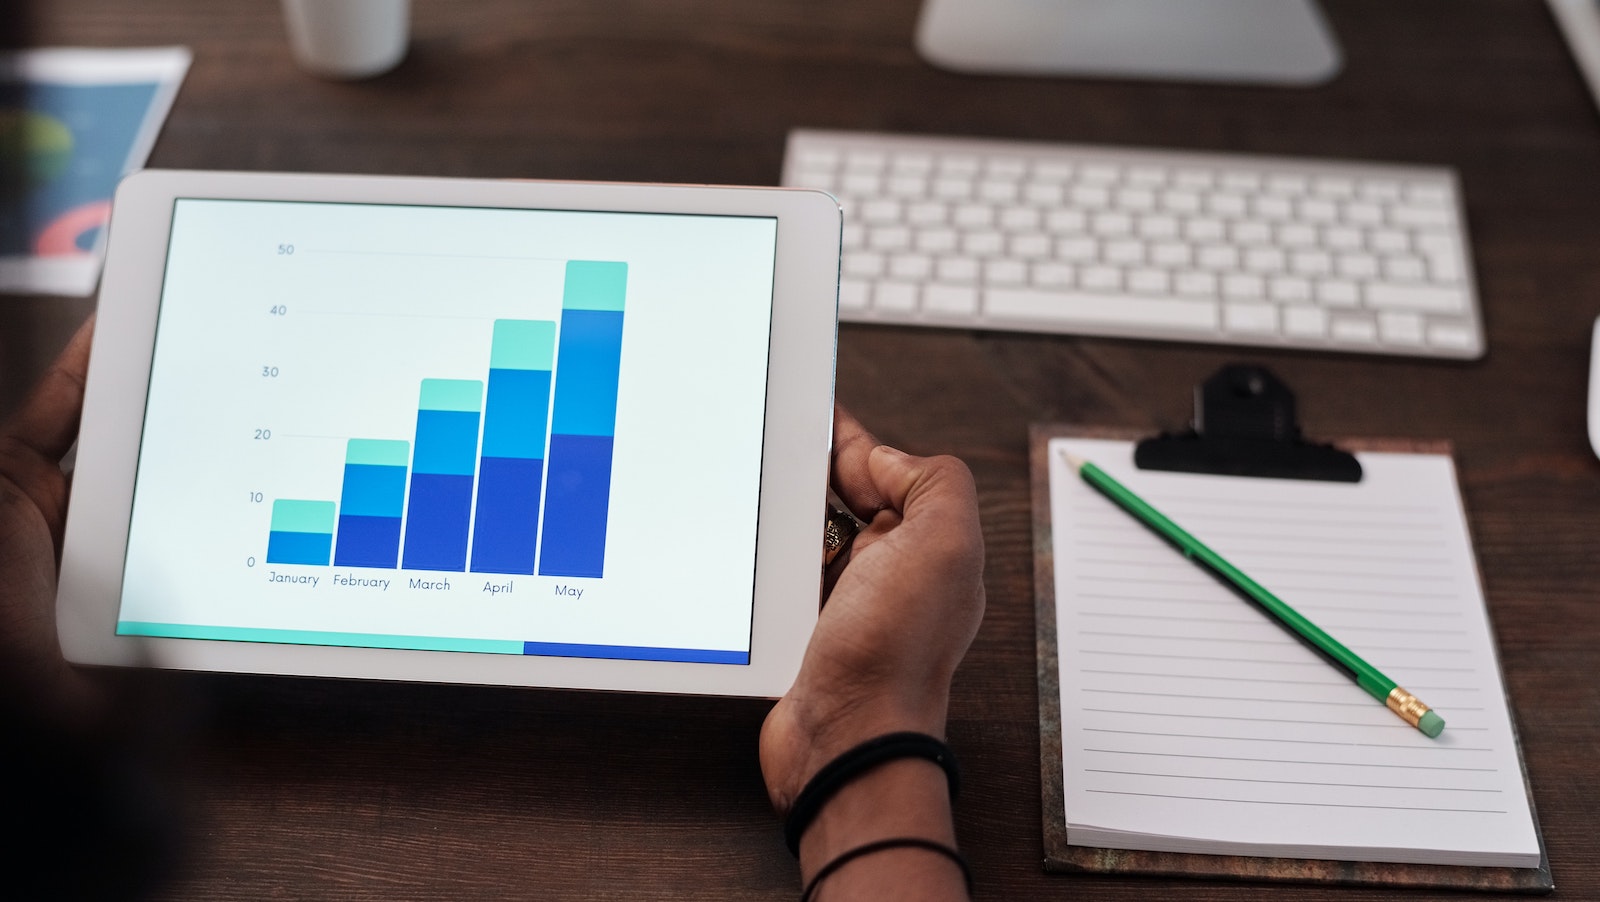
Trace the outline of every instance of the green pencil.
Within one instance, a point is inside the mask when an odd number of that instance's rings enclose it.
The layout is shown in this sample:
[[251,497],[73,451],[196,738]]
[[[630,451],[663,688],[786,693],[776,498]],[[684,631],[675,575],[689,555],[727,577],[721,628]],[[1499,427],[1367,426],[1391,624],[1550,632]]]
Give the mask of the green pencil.
[[1085,482],[1172,545],[1186,557],[1272,618],[1352,679],[1364,690],[1430,738],[1440,736],[1446,722],[1425,704],[1314,624],[1095,465],[1070,453],[1063,452],[1063,457]]

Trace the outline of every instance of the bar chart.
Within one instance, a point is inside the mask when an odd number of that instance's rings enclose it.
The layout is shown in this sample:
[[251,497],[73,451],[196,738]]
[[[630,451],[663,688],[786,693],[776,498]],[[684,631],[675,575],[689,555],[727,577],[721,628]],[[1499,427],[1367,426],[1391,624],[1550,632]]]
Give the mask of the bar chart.
[[599,578],[604,577],[628,267],[622,262],[574,260],[566,262],[559,320],[495,319],[487,337],[485,379],[423,378],[417,388],[416,418],[411,437],[352,437],[347,440],[339,499],[274,499],[265,559],[267,563],[414,570]]

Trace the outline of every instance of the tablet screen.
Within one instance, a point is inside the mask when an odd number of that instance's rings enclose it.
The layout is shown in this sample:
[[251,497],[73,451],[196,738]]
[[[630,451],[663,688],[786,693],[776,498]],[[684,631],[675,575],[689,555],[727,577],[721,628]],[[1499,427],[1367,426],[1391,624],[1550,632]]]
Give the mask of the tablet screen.
[[180,199],[175,203],[137,468],[117,632],[121,635],[732,664],[748,664],[776,243],[774,218],[263,201]]

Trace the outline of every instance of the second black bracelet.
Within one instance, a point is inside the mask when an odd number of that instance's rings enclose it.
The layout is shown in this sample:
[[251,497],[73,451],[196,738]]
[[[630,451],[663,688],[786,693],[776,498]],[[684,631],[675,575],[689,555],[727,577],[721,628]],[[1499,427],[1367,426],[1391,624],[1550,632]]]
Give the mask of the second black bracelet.
[[903,758],[923,758],[938,764],[946,773],[951,801],[955,799],[960,783],[959,767],[953,753],[946,743],[932,736],[914,732],[898,732],[871,739],[848,750],[825,765],[815,774],[798,795],[785,822],[785,839],[792,854],[798,856],[801,837],[827,801],[849,782],[869,770],[883,763]]

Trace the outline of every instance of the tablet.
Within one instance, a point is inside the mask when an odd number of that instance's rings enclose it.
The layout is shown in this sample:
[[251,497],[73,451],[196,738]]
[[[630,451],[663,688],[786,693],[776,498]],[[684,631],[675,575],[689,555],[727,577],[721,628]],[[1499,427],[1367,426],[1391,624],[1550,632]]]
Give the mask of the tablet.
[[817,617],[830,438],[841,216],[826,193],[776,189],[165,171],[146,171],[124,180],[115,197],[61,570],[57,615],[62,648],[71,662],[236,672],[769,697],[788,691]]

